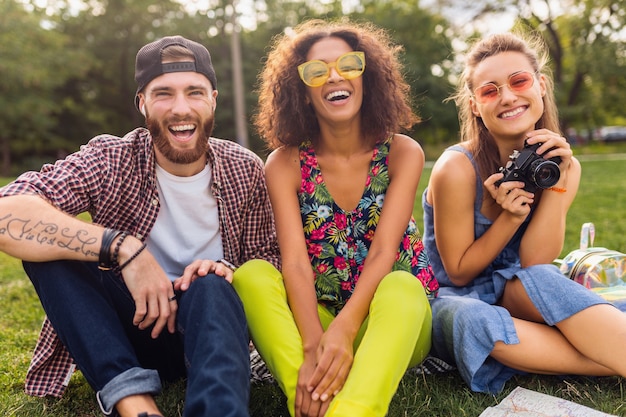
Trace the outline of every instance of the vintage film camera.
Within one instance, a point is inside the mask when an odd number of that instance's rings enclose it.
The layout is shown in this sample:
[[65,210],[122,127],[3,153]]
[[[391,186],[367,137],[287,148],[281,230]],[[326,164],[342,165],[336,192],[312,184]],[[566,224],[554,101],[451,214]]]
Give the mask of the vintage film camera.
[[499,172],[503,173],[504,177],[495,183],[498,187],[502,182],[515,181],[521,181],[525,183],[524,190],[535,193],[538,188],[547,189],[555,185],[560,178],[560,172],[559,165],[562,159],[558,156],[549,159],[545,159],[540,155],[536,153],[536,149],[542,144],[538,143],[529,146],[525,141],[524,148],[520,151],[515,150],[509,157],[509,160],[505,167],[500,167]]

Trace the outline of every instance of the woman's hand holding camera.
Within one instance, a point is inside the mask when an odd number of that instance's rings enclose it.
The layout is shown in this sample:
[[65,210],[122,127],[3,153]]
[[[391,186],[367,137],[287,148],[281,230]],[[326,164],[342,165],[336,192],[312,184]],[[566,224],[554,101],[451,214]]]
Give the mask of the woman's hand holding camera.
[[530,211],[530,205],[534,202],[535,192],[540,189],[549,189],[564,190],[567,182],[567,172],[571,164],[573,153],[569,143],[561,136],[547,129],[540,129],[527,133],[523,150],[514,152],[510,157],[510,162],[499,172],[489,177],[484,183],[486,188],[498,205],[511,214],[525,218]]
[[552,131],[545,129],[540,129],[527,133],[527,142],[530,146],[541,142],[541,145],[535,151],[545,159],[550,159],[556,157],[560,157],[561,161],[559,165],[561,173],[561,184],[565,184],[565,176],[570,165],[573,154],[571,147],[565,138]]
[[525,183],[522,181],[511,181],[503,182],[498,185],[495,184],[505,176],[500,172],[490,176],[485,180],[484,185],[495,202],[504,210],[517,217],[520,217],[523,221],[530,212],[530,206],[534,201],[534,193],[529,192],[524,189]]

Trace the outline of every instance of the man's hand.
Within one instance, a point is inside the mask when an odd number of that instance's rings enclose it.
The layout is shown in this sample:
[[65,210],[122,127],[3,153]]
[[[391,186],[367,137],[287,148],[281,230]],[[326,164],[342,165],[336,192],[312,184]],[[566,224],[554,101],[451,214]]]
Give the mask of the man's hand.
[[192,282],[211,273],[224,277],[224,279],[230,283],[232,283],[233,277],[233,270],[228,267],[219,261],[205,260],[196,260],[186,267],[182,276],[178,278],[174,281],[174,289],[178,291],[185,291],[188,289]]
[[[154,324],[151,334],[152,338],[157,338],[166,325],[170,333],[175,333],[175,325],[176,313],[178,306],[174,294],[172,283],[157,261],[148,251],[144,250],[123,269],[123,279],[135,302],[136,310],[132,323],[143,330]],[[141,242],[135,238],[128,236],[121,245],[118,261],[121,265],[141,247]]]

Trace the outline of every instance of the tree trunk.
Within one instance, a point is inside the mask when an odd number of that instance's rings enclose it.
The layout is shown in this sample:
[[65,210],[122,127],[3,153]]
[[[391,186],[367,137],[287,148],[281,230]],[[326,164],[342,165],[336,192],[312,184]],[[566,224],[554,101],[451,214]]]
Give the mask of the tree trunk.
[[0,167],[0,176],[5,177],[10,177],[10,165],[11,161],[10,152],[9,140],[6,138],[0,137],[0,162],[1,160]]

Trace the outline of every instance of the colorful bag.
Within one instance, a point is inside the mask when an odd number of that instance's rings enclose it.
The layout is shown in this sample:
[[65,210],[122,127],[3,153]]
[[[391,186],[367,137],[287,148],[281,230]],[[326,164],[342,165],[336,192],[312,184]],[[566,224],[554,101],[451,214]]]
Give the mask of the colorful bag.
[[561,261],[557,261],[560,265],[561,272],[574,281],[597,293],[617,306],[621,311],[626,311],[626,254],[613,250],[601,247],[593,247],[595,235],[595,228],[593,223],[584,223],[581,230],[580,248],[571,252]]

